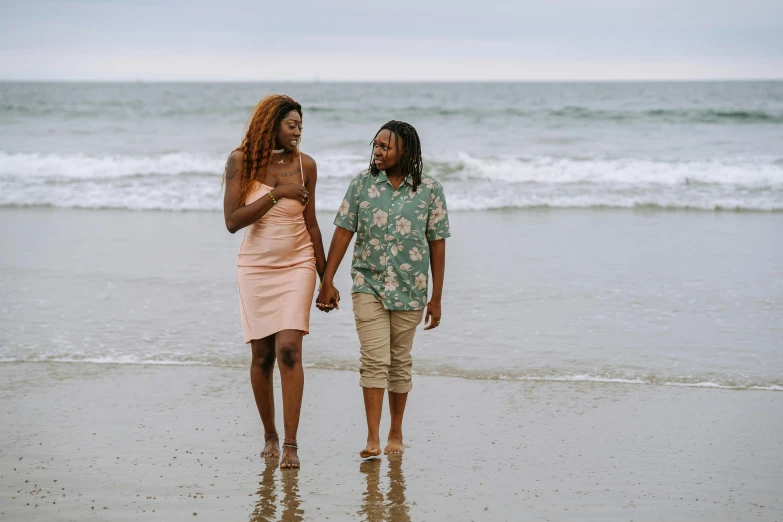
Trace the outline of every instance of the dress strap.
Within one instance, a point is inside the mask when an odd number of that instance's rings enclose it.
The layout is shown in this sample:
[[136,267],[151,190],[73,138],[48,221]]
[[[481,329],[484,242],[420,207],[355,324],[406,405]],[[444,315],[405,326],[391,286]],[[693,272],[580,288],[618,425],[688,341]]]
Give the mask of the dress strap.
[[305,185],[304,176],[304,174],[302,162],[302,154],[303,153],[299,152],[300,172],[302,184]]

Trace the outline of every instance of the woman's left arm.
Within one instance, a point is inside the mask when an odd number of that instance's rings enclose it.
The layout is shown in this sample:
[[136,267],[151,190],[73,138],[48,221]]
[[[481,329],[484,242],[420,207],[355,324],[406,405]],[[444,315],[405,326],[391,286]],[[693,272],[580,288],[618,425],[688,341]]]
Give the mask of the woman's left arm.
[[303,167],[305,171],[304,175],[306,182],[306,188],[310,196],[308,204],[306,205],[303,213],[306,227],[311,239],[314,249],[314,253],[316,261],[316,269],[320,280],[324,279],[323,278],[326,260],[320,229],[316,217],[316,195],[317,173],[317,166],[315,160],[308,155],[302,154]]
[[425,330],[435,328],[439,325],[441,318],[441,302],[445,269],[446,239],[428,241],[430,252],[430,261],[432,276],[432,295],[427,307],[427,311],[425,319]]

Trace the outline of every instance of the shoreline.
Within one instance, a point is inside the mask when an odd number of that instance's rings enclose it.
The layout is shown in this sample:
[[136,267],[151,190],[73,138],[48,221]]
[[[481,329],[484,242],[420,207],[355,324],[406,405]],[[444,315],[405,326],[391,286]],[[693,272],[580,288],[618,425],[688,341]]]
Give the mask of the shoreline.
[[[576,375],[572,377],[548,377],[544,376],[522,377],[453,375],[422,372],[413,369],[413,375],[419,377],[455,379],[471,381],[502,382],[558,383],[575,384],[579,383],[592,384],[663,387],[707,389],[737,391],[783,392],[783,386],[778,385],[760,386],[735,386],[723,385],[710,382],[697,382],[693,383],[679,382],[647,382],[640,380],[617,378],[605,378],[587,375]],[[49,364],[97,365],[121,368],[125,366],[176,367],[200,367],[220,369],[231,369],[246,368],[247,364],[225,364],[203,363],[191,361],[159,361],[120,362],[85,360],[52,360],[0,360],[0,365]],[[343,367],[304,363],[304,370],[327,371],[353,373],[358,372],[359,366],[351,367]]]

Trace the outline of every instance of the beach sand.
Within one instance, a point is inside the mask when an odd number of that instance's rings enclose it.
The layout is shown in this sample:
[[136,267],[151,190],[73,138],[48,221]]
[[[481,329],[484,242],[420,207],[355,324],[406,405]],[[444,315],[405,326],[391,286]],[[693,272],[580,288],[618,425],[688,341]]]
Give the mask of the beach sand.
[[[356,372],[308,369],[299,440],[302,470],[283,472],[260,458],[262,431],[245,369],[234,367],[126,365],[63,363],[9,363],[0,365],[0,423],[3,433],[0,467],[0,517],[3,521],[70,520],[427,520],[711,520],[783,520],[783,395],[767,392],[597,383],[509,382],[418,376],[412,392],[405,420],[406,453],[401,460],[378,459],[364,462],[357,457],[365,438],[363,408]],[[282,425],[278,387],[278,423]],[[381,428],[389,427],[387,410]]]

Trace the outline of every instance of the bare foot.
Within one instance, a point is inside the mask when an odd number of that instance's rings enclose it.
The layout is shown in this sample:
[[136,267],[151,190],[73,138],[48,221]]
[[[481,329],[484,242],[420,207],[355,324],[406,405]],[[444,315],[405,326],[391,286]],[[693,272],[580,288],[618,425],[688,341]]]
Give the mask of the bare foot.
[[380,443],[379,439],[374,441],[368,441],[366,447],[360,453],[360,457],[364,459],[379,456],[381,453]]
[[297,447],[295,443],[292,444],[287,443],[283,444],[282,457],[280,467],[280,469],[300,469],[300,462],[298,458],[297,451]]
[[387,445],[384,450],[384,455],[402,455],[405,449],[402,438],[401,436],[394,436],[390,435],[388,439]]
[[277,436],[267,437],[264,448],[261,453],[261,458],[278,458],[280,454],[279,440]]

